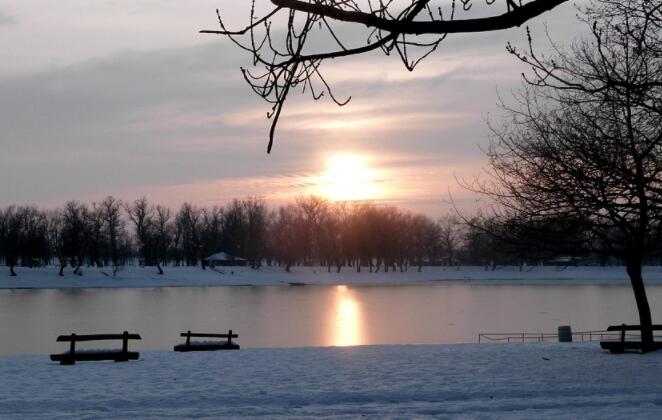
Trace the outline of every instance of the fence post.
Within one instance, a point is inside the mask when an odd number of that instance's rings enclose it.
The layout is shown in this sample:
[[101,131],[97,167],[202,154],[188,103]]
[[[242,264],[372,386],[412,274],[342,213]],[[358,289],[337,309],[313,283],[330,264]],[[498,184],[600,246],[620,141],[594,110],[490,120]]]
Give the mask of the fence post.
[[76,334],[74,333],[71,334],[70,350],[70,354],[73,355],[75,352],[75,342]]
[[190,338],[191,332],[192,331],[188,330],[186,338],[186,346],[190,346]]

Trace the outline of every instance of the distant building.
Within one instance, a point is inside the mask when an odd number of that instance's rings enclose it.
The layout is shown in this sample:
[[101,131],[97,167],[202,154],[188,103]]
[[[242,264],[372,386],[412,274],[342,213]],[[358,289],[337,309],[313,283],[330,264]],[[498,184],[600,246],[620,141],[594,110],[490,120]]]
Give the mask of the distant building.
[[243,258],[239,257],[235,257],[228,254],[224,252],[218,252],[204,259],[205,263],[210,267],[223,266],[247,266],[247,260]]
[[549,259],[544,262],[544,265],[551,266],[577,266],[580,261],[580,258],[572,256],[559,256],[554,258]]

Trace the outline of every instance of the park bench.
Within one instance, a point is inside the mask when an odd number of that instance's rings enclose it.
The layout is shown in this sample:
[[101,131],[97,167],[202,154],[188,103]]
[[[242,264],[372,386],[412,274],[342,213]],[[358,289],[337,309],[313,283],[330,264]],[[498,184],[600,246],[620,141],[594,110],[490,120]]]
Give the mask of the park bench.
[[[128,339],[141,340],[140,334],[130,334],[125,331],[121,334],[100,334],[78,335],[73,333],[70,335],[62,335],[57,338],[56,342],[70,342],[70,348],[68,352],[50,355],[51,361],[58,361],[63,365],[73,365],[77,361],[91,361],[112,360],[116,362],[121,362],[131,360],[136,360],[140,357],[138,352],[132,352],[128,351]],[[80,350],[76,351],[76,343],[85,341],[99,341],[102,340],[122,340],[122,349]]]
[[[607,331],[616,331],[620,333],[618,339],[602,341],[600,343],[602,349],[608,350],[612,353],[622,353],[628,350],[642,350],[642,344],[641,340],[630,340],[626,341],[626,331],[641,331],[641,325],[630,325],[622,324],[620,325],[615,325],[607,327]],[[658,350],[662,349],[662,342],[654,342],[652,350]],[[658,331],[662,330],[662,325],[653,325],[653,331]]]
[[[186,337],[186,342],[182,344],[174,345],[174,351],[184,352],[197,351],[231,350],[237,350],[241,347],[232,341],[232,338],[238,338],[238,334],[233,334],[232,329],[226,334],[194,333],[190,331],[180,334],[181,337]],[[191,341],[191,337],[198,338],[227,338],[227,341]]]

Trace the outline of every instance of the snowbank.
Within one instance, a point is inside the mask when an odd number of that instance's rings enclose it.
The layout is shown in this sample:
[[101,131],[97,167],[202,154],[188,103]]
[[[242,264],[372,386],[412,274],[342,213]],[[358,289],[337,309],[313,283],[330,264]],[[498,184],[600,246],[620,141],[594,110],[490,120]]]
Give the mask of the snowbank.
[[[357,274],[352,267],[345,267],[341,273],[328,273],[326,267],[294,267],[290,274],[280,268],[266,267],[256,270],[245,267],[227,267],[221,270],[208,269],[204,270],[198,267],[165,267],[165,275],[158,275],[155,268],[128,267],[120,271],[113,278],[111,269],[85,268],[83,276],[73,275],[69,269],[63,277],[57,275],[57,268],[51,267],[30,269],[17,268],[18,277],[9,277],[7,272],[0,271],[0,289],[17,288],[90,288],[220,286],[236,285],[261,286],[311,284],[316,285],[334,285],[338,284],[357,285],[420,283],[437,281],[454,282],[497,282],[513,284],[538,284],[559,282],[578,284],[627,284],[627,276],[624,267],[536,267],[530,268],[500,267],[495,270],[486,270],[482,267],[463,266],[458,268],[424,267],[420,274],[415,267],[406,272],[370,273],[365,270]],[[644,267],[644,277],[647,283],[662,283],[662,267]]]
[[137,363],[81,362],[74,366],[61,366],[48,360],[47,356],[0,357],[0,415],[4,418],[162,418],[279,416],[286,418],[344,417],[362,415],[375,418],[391,417],[536,418],[659,418],[662,402],[662,353],[613,355],[601,351],[596,343],[584,344],[536,344],[397,346],[379,346],[340,348],[250,349],[237,351],[197,353],[145,352]]

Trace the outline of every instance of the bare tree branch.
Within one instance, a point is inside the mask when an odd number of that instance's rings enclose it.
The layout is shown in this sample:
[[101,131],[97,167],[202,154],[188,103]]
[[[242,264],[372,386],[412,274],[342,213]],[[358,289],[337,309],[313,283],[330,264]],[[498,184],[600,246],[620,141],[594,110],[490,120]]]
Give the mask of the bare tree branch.
[[[350,98],[339,100],[322,74],[321,65],[325,60],[358,55],[381,49],[387,56],[395,51],[408,71],[413,71],[420,62],[434,52],[448,34],[493,31],[519,26],[568,0],[534,0],[518,5],[512,0],[505,0],[506,12],[495,16],[464,19],[456,19],[456,2],[466,14],[472,9],[473,0],[448,0],[445,12],[441,6],[432,8],[432,0],[270,0],[271,9],[259,18],[256,11],[256,0],[251,0],[250,21],[238,30],[232,30],[227,27],[222,14],[217,10],[220,30],[204,30],[200,33],[225,36],[239,48],[252,54],[253,63],[260,71],[242,69],[243,76],[254,92],[273,106],[267,115],[272,121],[267,152],[271,151],[277,126],[284,104],[292,88],[301,87],[302,92],[309,91],[315,101],[327,95],[339,106],[347,104]],[[363,45],[349,45],[342,41],[341,36],[346,27],[336,28],[339,24],[366,27],[369,32]],[[313,33],[316,39],[328,39],[337,48],[321,52],[307,38]],[[285,20],[284,37],[278,24],[273,24],[278,19]],[[489,7],[497,0],[484,0]]]

